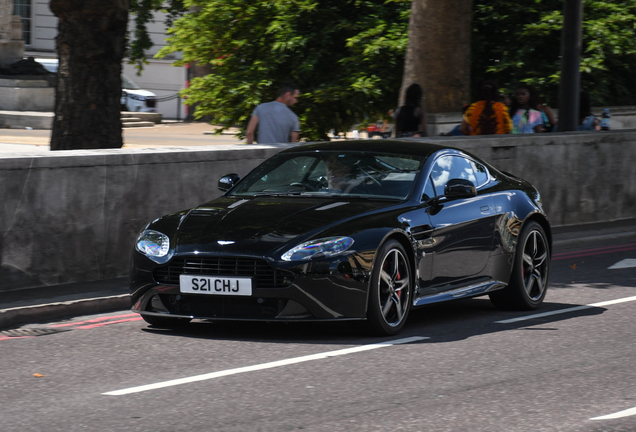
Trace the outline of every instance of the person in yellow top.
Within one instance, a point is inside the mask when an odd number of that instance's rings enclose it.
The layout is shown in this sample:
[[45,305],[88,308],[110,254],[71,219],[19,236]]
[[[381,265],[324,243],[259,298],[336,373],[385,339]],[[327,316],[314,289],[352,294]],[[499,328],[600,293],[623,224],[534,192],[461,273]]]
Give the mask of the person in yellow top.
[[481,89],[481,100],[470,105],[463,115],[463,121],[460,127],[461,133],[465,135],[476,135],[507,134],[511,132],[513,125],[506,105],[498,101],[499,97],[498,87],[495,81],[488,80],[483,82]]

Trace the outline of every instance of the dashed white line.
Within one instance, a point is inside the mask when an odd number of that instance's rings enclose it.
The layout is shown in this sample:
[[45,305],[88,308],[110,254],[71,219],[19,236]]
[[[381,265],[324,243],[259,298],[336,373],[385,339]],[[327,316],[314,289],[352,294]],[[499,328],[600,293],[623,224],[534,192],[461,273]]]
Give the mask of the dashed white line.
[[[116,396],[142,392],[152,390],[200,381],[209,380],[221,377],[279,367],[310,361],[345,355],[423,340],[430,338],[418,336],[373,344],[320,353],[249,366],[221,371],[151,384],[102,393],[103,395]],[[592,308],[601,307],[628,302],[636,301],[636,296],[623,298],[542,313],[498,321],[494,323],[505,324],[528,320]],[[636,408],[623,411],[608,416],[596,417],[591,420],[598,420],[636,415]]]
[[610,305],[628,302],[632,301],[636,301],[636,296],[607,301],[585,305],[553,311],[531,315],[515,318],[505,320],[497,321],[494,323],[504,324],[513,323],[538,318],[560,314],[592,308],[599,307],[609,306]]
[[592,418],[589,420],[605,420],[616,419],[636,415],[636,407],[611,414]]
[[208,380],[231,375],[279,367],[310,361],[351,354],[371,350],[428,339],[428,337],[409,337],[390,341],[338,350],[325,352],[266,363],[221,371],[189,377],[162,382],[102,393],[104,395],[117,396],[146,391],[200,381]]
[[636,267],[636,259],[625,259],[607,268],[610,269],[617,269],[632,268]]

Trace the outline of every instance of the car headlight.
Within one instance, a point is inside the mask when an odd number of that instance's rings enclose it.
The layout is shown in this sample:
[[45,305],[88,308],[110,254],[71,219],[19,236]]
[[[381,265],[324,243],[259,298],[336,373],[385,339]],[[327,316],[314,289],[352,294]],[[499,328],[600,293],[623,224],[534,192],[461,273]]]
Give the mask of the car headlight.
[[322,258],[334,256],[339,254],[347,250],[353,245],[354,241],[351,237],[329,237],[306,242],[291,249],[282,255],[281,259],[287,261],[297,261],[308,260],[318,255]]
[[157,231],[151,230],[144,230],[139,236],[136,243],[136,249],[143,254],[150,257],[162,257],[168,255],[170,243],[168,236]]

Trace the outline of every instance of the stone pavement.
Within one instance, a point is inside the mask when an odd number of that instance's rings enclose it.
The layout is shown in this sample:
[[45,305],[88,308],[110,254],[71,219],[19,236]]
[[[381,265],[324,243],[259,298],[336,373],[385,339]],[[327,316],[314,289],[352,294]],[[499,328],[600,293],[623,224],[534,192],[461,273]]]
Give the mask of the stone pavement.
[[[0,331],[26,323],[39,323],[67,317],[108,312],[130,308],[127,278],[121,278],[112,280],[85,282],[64,285],[30,288],[4,293],[0,298]],[[617,221],[570,226],[553,227],[553,247],[560,251],[566,250],[570,247],[602,247],[608,240],[618,240],[622,242],[636,241],[636,218]]]
[[[180,147],[185,146],[200,146],[238,144],[244,144],[246,140],[239,140],[234,135],[238,130],[233,128],[220,135],[214,135],[216,127],[205,122],[173,122],[168,121],[151,127],[123,129],[124,148]],[[50,151],[49,143],[50,143],[51,130],[37,129],[0,129],[0,153],[9,152],[13,153]]]

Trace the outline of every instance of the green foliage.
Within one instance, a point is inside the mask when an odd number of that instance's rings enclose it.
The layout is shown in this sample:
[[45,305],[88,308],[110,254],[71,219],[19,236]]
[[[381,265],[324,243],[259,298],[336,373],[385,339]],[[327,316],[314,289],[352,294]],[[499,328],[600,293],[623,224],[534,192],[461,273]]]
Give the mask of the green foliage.
[[279,85],[290,80],[300,85],[301,97],[293,109],[299,115],[301,123],[301,137],[310,140],[326,139],[328,130],[346,131],[366,118],[374,120],[385,115],[388,110],[395,107],[401,82],[407,39],[407,30],[410,1],[403,0],[185,0],[184,4],[191,12],[176,21],[169,31],[168,45],[159,52],[159,58],[180,51],[182,59],[175,64],[210,64],[214,72],[206,76],[193,79],[189,88],[182,92],[189,104],[196,106],[195,117],[212,116],[215,123],[228,127],[238,124],[245,126],[254,106],[275,99]]
[[[502,88],[511,92],[519,82],[525,82],[538,88],[546,101],[553,106],[557,106],[560,76],[560,52],[561,32],[563,24],[563,0],[536,0],[523,2],[502,0],[476,0],[474,5],[472,50],[473,60],[473,89],[477,88],[483,78],[497,79]],[[593,105],[627,105],[636,104],[636,84],[630,71],[636,67],[636,0],[584,0],[583,44],[581,56],[581,87],[591,94]]]

